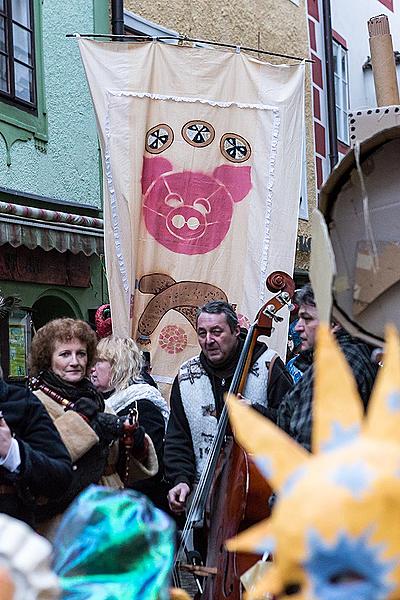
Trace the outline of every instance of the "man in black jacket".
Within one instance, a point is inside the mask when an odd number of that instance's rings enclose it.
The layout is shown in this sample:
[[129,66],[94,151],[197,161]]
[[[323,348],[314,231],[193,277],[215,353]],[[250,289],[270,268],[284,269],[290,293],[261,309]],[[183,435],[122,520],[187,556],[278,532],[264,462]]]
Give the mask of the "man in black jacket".
[[49,416],[39,400],[28,389],[15,385],[8,385],[0,378],[0,512],[4,513],[34,525],[35,498],[58,496],[66,490],[72,478],[72,465],[67,451]]
[[[194,483],[198,480],[205,465],[217,427],[217,422],[222,410],[224,393],[228,391],[243,346],[244,336],[240,329],[237,316],[231,305],[222,301],[213,301],[208,303],[199,310],[197,321],[197,335],[201,350],[200,355],[186,361],[181,367],[174,381],[171,394],[171,412],[167,430],[164,455],[164,463],[166,476],[171,486],[168,496],[169,506],[177,515],[185,510],[187,499]],[[291,377],[285,370],[281,359],[263,343],[257,343],[253,356],[244,394],[256,408],[269,408],[269,416],[273,418],[285,393],[292,387]]]

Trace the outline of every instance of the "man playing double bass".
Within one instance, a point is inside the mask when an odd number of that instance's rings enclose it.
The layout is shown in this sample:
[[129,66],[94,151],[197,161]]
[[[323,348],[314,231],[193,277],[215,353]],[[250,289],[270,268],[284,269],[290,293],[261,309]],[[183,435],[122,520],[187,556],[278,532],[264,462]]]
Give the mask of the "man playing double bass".
[[[237,315],[231,305],[222,301],[211,301],[199,309],[197,320],[197,335],[201,350],[200,354],[182,364],[174,381],[171,393],[171,412],[166,435],[164,459],[166,476],[171,486],[168,495],[170,509],[177,514],[185,511],[187,500],[193,485],[199,478],[208,456],[217,428],[217,422],[223,407],[224,393],[228,391],[243,347],[245,335],[240,328]],[[256,408],[268,408],[268,416],[273,418],[285,393],[292,387],[292,381],[277,353],[261,342],[257,342],[255,348],[245,390],[245,394]]]

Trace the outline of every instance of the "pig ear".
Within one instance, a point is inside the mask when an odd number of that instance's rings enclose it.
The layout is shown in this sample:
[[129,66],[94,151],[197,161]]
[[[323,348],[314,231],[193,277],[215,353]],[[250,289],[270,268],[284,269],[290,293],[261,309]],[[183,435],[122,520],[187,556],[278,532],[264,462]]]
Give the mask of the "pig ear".
[[214,170],[213,175],[226,187],[233,198],[234,202],[238,202],[244,199],[252,188],[251,177],[251,166],[241,166],[221,165]]
[[172,171],[173,168],[171,163],[166,159],[161,157],[157,157],[151,158],[144,157],[141,183],[142,181],[142,193],[145,194],[148,189],[153,182],[161,175],[166,172]]

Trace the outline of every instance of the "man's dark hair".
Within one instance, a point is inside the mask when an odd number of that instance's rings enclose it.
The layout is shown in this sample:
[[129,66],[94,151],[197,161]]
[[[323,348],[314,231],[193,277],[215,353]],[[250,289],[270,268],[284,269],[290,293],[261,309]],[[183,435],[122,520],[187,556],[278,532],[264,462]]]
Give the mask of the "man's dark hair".
[[218,300],[214,300],[216,301],[211,301],[202,306],[197,309],[196,322],[196,326],[199,317],[201,313],[214,314],[225,314],[226,320],[232,333],[234,332],[237,327],[239,323],[237,315],[232,305],[224,301]]
[[295,301],[298,306],[305,305],[316,307],[316,304],[313,290],[310,283],[307,283],[300,289],[296,291],[295,297]]

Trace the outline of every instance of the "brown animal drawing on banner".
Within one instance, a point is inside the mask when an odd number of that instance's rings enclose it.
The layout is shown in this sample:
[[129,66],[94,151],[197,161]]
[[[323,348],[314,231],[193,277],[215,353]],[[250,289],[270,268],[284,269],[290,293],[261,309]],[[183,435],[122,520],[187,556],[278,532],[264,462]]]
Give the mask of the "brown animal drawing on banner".
[[[212,300],[221,300],[228,301],[225,292],[216,286],[208,283],[193,281],[184,281],[176,282],[170,275],[159,273],[153,273],[140,277],[138,288],[141,293],[153,295],[140,316],[138,323],[138,342],[143,345],[150,343],[150,337],[166,313],[171,310],[175,310],[186,318],[195,330],[196,326],[196,312],[198,307]],[[160,344],[163,349],[170,352],[166,338],[170,335],[180,333],[181,328],[176,325],[169,325],[168,328],[174,328],[174,333],[172,330],[164,333],[163,339],[160,338]]]

